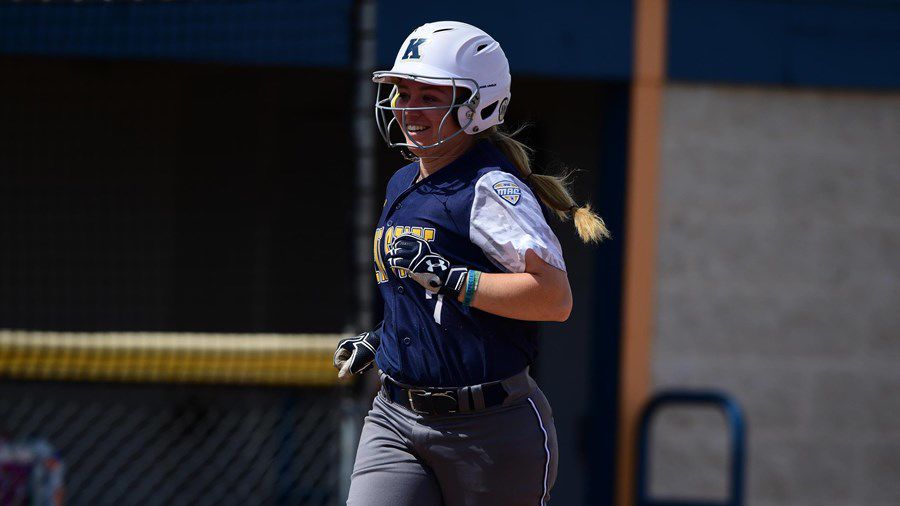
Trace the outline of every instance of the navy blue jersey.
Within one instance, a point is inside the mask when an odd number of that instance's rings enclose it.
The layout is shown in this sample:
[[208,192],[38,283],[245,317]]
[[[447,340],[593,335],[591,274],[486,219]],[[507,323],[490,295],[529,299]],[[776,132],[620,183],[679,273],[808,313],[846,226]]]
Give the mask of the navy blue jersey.
[[374,245],[376,280],[385,305],[382,338],[376,357],[377,366],[397,381],[419,386],[466,386],[506,378],[522,370],[534,360],[537,348],[538,323],[506,318],[464,306],[456,300],[432,294],[406,275],[386,268],[383,258],[395,236],[412,233],[429,241],[433,250],[454,264],[489,273],[524,272],[524,255],[530,249],[556,268],[565,269],[558,240],[548,226],[542,207],[532,190],[517,177],[517,170],[491,142],[482,140],[462,156],[418,183],[419,163],[413,163],[398,170],[388,184],[385,203],[375,234]]

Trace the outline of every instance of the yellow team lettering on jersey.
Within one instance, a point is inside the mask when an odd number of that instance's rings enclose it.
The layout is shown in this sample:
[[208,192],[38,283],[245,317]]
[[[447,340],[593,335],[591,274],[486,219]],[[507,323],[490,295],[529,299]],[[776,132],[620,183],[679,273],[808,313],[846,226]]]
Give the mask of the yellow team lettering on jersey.
[[374,240],[373,250],[375,265],[375,270],[376,280],[379,284],[387,281],[386,272],[382,257],[380,253],[379,246],[383,233],[383,228],[381,227],[376,229]]
[[[424,239],[430,242],[434,240],[436,234],[434,228],[426,227],[395,226],[391,227],[380,227],[376,229],[374,239],[373,248],[376,279],[377,283],[383,283],[387,281],[387,270],[382,256],[387,253],[395,237],[406,234],[410,234]],[[406,274],[402,272],[397,272],[397,275],[402,278],[406,277]]]

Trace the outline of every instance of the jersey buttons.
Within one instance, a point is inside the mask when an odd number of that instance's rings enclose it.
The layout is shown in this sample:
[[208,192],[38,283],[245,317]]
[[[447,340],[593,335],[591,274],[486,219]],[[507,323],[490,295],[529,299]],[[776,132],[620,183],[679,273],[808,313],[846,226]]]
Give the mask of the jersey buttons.
[[408,345],[407,346],[411,344],[411,338],[409,337],[404,337],[402,341],[404,345]]
[[398,286],[397,288],[397,292],[402,295],[403,293],[404,295],[405,290],[403,286]]

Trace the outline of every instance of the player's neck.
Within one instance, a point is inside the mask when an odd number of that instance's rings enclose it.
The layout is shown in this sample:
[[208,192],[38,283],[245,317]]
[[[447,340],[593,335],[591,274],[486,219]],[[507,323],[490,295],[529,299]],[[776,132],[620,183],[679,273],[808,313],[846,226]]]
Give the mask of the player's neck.
[[423,151],[420,156],[419,163],[419,179],[423,179],[435,173],[451,163],[470,149],[475,143],[475,138],[464,134],[459,137],[459,141],[442,145]]

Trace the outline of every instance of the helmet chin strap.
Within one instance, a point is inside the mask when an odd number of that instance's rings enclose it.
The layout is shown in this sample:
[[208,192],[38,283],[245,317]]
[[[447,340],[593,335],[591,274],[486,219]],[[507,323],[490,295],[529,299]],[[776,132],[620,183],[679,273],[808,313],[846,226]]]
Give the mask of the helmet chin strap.
[[437,160],[450,156],[446,154],[437,156],[418,156],[412,153],[410,149],[406,147],[400,147],[400,153],[403,158],[409,161],[413,162],[417,162],[423,160]]
[[416,162],[420,160],[420,158],[411,153],[411,151],[406,147],[400,147],[399,151],[402,157],[408,161],[412,162]]

